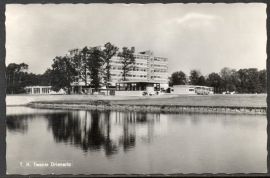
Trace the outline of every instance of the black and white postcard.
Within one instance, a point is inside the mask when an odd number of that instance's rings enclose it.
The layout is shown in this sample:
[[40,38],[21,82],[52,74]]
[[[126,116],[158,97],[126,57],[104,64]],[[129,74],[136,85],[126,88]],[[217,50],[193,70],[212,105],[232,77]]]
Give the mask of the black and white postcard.
[[6,162],[8,175],[55,175],[70,174],[75,175],[112,174],[173,174],[182,173],[186,174],[221,173],[231,174],[238,173],[267,173],[267,96],[266,47],[267,37],[266,24],[267,16],[266,11],[267,5],[263,3],[234,3],[198,4],[194,3],[152,4],[70,4],[6,4],[6,41]]

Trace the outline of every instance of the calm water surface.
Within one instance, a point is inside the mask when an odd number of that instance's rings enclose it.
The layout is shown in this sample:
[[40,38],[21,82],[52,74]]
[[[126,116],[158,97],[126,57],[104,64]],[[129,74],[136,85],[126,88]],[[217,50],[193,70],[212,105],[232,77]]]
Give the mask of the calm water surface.
[[[170,114],[147,112],[89,111],[83,110],[77,111],[61,110],[36,109],[25,107],[7,107],[7,156],[7,173],[12,174],[114,174],[120,173],[124,174],[183,173],[256,173],[267,172],[267,134],[266,129],[267,123],[266,116],[260,115],[235,115],[213,114]],[[26,161],[59,161],[61,160],[69,160],[73,162],[72,168],[49,167],[45,168],[21,167],[19,162]]]

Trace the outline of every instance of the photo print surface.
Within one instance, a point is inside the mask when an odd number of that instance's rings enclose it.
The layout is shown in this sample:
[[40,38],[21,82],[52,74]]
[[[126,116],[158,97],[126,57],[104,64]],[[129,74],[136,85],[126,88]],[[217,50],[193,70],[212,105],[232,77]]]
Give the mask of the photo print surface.
[[227,173],[267,173],[267,166],[266,67],[266,17],[266,4],[261,3],[203,4],[174,4],[26,4],[6,4],[6,141],[7,147],[6,152],[7,174],[27,175],[32,174],[75,174],[126,174]]

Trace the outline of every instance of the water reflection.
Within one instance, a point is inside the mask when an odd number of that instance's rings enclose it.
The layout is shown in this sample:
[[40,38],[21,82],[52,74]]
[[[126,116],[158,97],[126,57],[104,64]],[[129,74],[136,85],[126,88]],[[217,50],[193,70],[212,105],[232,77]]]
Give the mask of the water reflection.
[[[141,173],[145,174],[156,173],[201,173],[210,172],[221,173],[262,172],[266,170],[266,123],[265,116],[239,115],[219,115],[215,114],[209,115],[187,113],[183,114],[175,113],[168,114],[156,112],[114,111],[103,111],[93,110],[89,111],[79,110],[75,111],[61,110],[54,110],[22,109],[21,113],[17,107],[16,114],[8,113],[7,118],[7,139],[8,143],[7,154],[8,168],[9,172],[20,173],[14,165],[18,165],[20,160],[41,160],[68,159],[76,161],[76,167],[72,170],[59,170],[59,173],[75,172],[85,174],[103,173],[107,174],[116,173]],[[31,147],[34,143],[38,149],[34,150]],[[40,173],[35,168],[31,173]],[[104,166],[101,171],[100,165]]]
[[27,119],[31,119],[27,116],[22,116],[18,117],[14,115],[10,115],[12,116],[7,116],[6,125],[6,126],[8,130],[8,131],[13,132],[23,133],[23,134],[27,132],[28,128],[28,126]]
[[[138,112],[120,112],[102,111],[94,110],[92,111],[76,111],[65,113],[46,114],[46,118],[48,119],[48,130],[52,131],[54,138],[55,142],[64,142],[81,148],[84,152],[104,150],[107,157],[111,157],[112,155],[117,154],[118,150],[122,147],[125,152],[126,152],[134,148],[136,144],[136,124],[139,135],[146,131],[146,135],[143,135],[142,139],[148,143],[153,140],[154,134],[154,123],[160,121],[160,116],[158,113],[152,114],[154,113]],[[112,125],[118,128],[117,130],[112,130]],[[118,133],[120,129],[122,133]],[[147,127],[143,128],[145,124]]]

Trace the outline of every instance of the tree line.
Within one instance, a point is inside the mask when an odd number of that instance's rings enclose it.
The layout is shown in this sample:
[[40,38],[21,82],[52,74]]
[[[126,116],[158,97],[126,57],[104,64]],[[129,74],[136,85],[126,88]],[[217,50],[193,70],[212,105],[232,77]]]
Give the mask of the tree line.
[[44,75],[29,73],[27,72],[28,68],[28,65],[24,63],[17,64],[15,63],[10,63],[6,68],[6,93],[9,94],[18,94],[27,92],[25,90],[26,85],[27,86],[32,86],[43,85],[45,86],[50,84],[50,79],[47,73],[42,74]]
[[62,88],[66,90],[69,94],[71,90],[71,83],[79,80],[84,82],[86,87],[92,87],[97,89],[104,85],[108,88],[110,84],[109,83],[111,80],[111,58],[116,55],[120,58],[120,62],[122,65],[122,70],[121,72],[122,76],[121,80],[126,81],[128,76],[130,76],[130,71],[135,68],[135,58],[132,51],[125,46],[122,51],[119,51],[119,48],[109,42],[104,45],[104,49],[97,47],[85,47],[73,56],[57,56],[53,59],[53,63],[50,68],[47,69],[44,74],[38,75],[31,73],[27,73],[28,65],[24,63],[18,64],[12,63],[7,66],[6,71],[7,86],[6,91],[7,94],[12,94],[25,93],[24,87],[29,86],[52,86],[52,91],[58,91]]
[[188,77],[183,71],[177,71],[171,74],[171,76],[169,79],[169,86],[178,85],[196,85],[214,87],[214,93],[220,93],[226,91],[234,91],[240,93],[266,93],[267,81],[267,75],[266,70],[259,70],[256,68],[241,69],[237,71],[236,69],[232,69],[227,67],[223,67],[219,73],[212,72],[207,76],[203,76],[200,71],[201,70],[192,69]]

